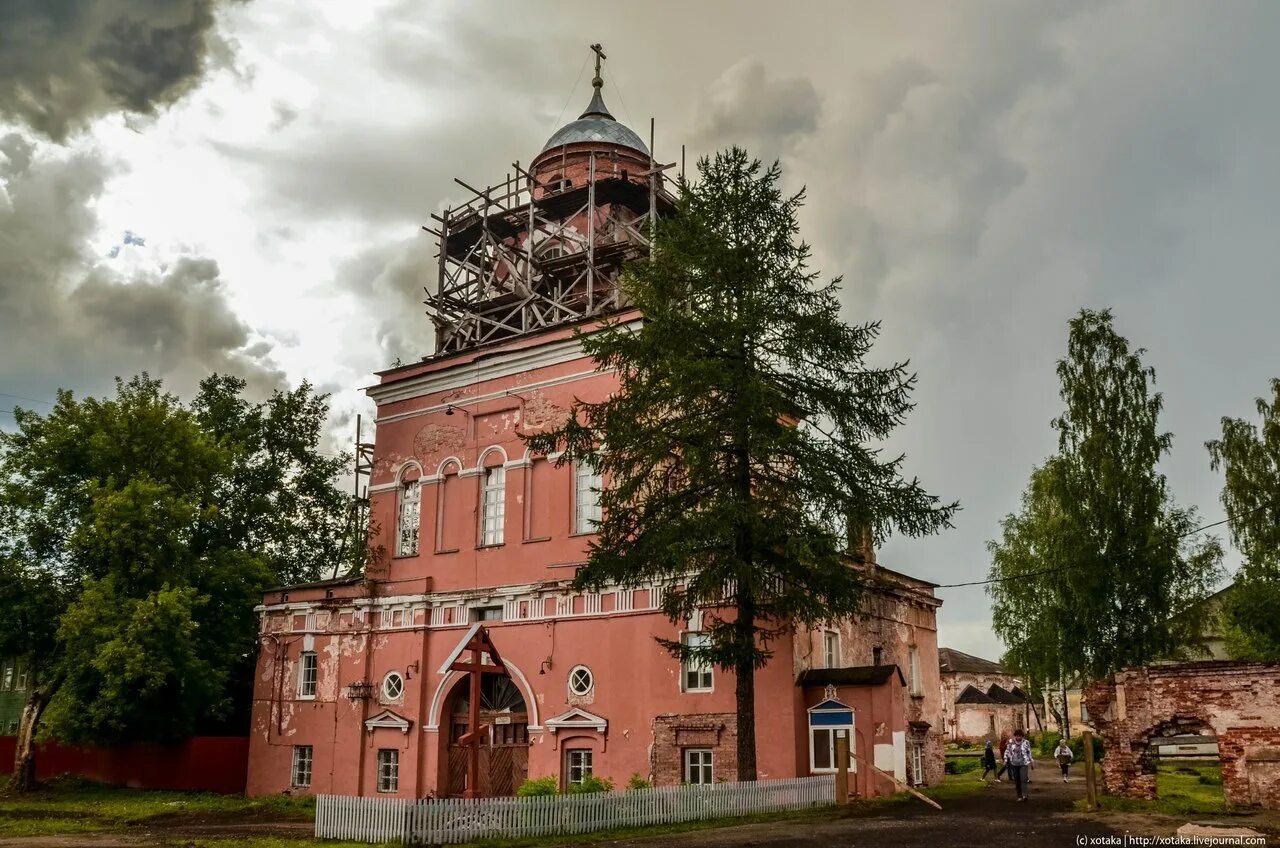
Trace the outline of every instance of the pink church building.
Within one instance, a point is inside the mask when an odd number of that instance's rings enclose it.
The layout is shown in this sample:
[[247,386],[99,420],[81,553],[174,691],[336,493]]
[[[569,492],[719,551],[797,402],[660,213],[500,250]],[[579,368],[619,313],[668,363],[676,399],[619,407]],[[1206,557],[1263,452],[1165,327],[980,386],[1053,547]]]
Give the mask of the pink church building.
[[[703,639],[697,618],[673,623],[661,613],[662,584],[575,594],[569,584],[586,557],[603,481],[588,467],[556,466],[554,456],[531,455],[520,437],[561,419],[576,398],[597,401],[616,389],[618,380],[584,355],[573,331],[588,331],[605,317],[638,322],[617,288],[621,266],[647,254],[647,221],[674,211],[670,182],[643,139],[612,117],[602,99],[598,59],[594,96],[583,115],[557,131],[530,163],[460,207],[432,217],[441,250],[427,304],[436,330],[436,353],[384,372],[367,393],[377,404],[377,431],[368,490],[373,555],[363,575],[273,590],[264,597],[253,703],[248,791],[411,797],[513,794],[525,779],[553,775],[563,789],[591,774],[623,786],[635,774],[658,785],[734,780],[737,772],[733,674],[674,660],[654,639]],[[864,615],[775,642],[775,656],[757,675],[758,768],[761,780],[834,772],[834,730],[851,730],[855,751],[853,789],[863,796],[896,790],[883,772],[915,784],[939,782],[944,772],[934,585],[884,568],[865,549],[849,558],[872,582]],[[466,735],[471,714],[469,673],[451,669],[463,646],[483,627],[508,673],[481,675],[479,713],[484,730],[477,787],[468,785]]]

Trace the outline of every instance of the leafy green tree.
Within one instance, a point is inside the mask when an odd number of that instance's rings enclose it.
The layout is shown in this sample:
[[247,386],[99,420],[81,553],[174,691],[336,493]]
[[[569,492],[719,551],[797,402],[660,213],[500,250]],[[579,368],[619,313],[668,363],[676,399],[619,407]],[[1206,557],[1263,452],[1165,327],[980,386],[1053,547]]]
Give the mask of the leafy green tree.
[[576,575],[577,586],[667,584],[662,609],[674,623],[702,611],[707,644],[663,643],[675,656],[711,662],[735,673],[739,779],[756,778],[754,674],[771,657],[770,641],[796,627],[858,614],[866,572],[851,566],[843,529],[851,516],[855,533],[879,540],[891,533],[926,534],[946,526],[957,505],[944,505],[901,475],[902,457],[885,458],[871,445],[887,437],[909,411],[913,377],[902,364],[876,369],[865,362],[879,329],[876,324],[850,326],[839,319],[838,280],[823,286],[808,268],[809,248],[798,239],[797,214],[804,195],[783,196],[777,164],[767,170],[737,147],[698,163],[699,183],[683,186],[677,213],[657,225],[652,261],[634,262],[623,274],[624,297],[644,315],[639,332],[617,321],[581,338],[585,349],[605,369],[617,369],[622,389],[601,403],[577,403],[564,426],[528,439],[535,452],[563,451],[559,462],[591,462],[609,483],[601,494],[603,517],[587,563]]
[[994,629],[1008,647],[1007,658],[1015,668],[1044,681],[1101,677],[1120,668],[1178,654],[1198,637],[1203,625],[1202,604],[1220,575],[1221,548],[1216,539],[1191,540],[1197,521],[1195,509],[1176,507],[1157,463],[1170,451],[1172,436],[1159,430],[1162,396],[1152,390],[1156,374],[1113,328],[1111,312],[1084,310],[1069,322],[1068,354],[1057,365],[1065,409],[1051,424],[1059,436],[1058,452],[1033,471],[1019,512],[1003,519],[1001,540],[990,542]]
[[343,459],[320,456],[317,447],[326,410],[324,400],[305,385],[256,405],[242,399],[243,382],[215,376],[206,381],[190,409],[146,375],[118,382],[115,398],[79,400],[64,391],[48,415],[19,411],[17,431],[0,436],[0,599],[20,599],[0,616],[0,649],[26,659],[36,683],[23,717],[12,788],[29,789],[34,779],[34,742],[37,731],[76,743],[171,741],[233,719],[235,700],[250,688],[256,626],[253,608],[267,587],[288,580],[313,579],[333,569],[349,507],[342,494],[325,492]]
[[1256,400],[1260,426],[1244,419],[1222,418],[1222,438],[1206,442],[1213,470],[1223,470],[1225,481],[1221,499],[1228,517],[1232,543],[1242,552],[1244,560],[1233,587],[1224,600],[1223,614],[1227,625],[1228,649],[1240,658],[1280,661],[1280,378],[1271,382],[1273,398]]

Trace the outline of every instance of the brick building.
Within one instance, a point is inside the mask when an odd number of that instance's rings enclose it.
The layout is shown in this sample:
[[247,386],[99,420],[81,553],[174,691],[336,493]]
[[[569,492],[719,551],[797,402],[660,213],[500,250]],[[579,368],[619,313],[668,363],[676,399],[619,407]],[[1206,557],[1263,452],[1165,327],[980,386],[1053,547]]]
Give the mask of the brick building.
[[1148,800],[1157,796],[1156,771],[1158,750],[1165,739],[1188,738],[1216,738],[1222,769],[1224,796],[1229,805],[1257,805],[1280,810],[1280,664],[1209,661],[1132,668],[1086,687],[1085,704],[1105,743],[1106,755],[1101,766],[1107,792]]
[[[261,647],[255,682],[248,789],[252,795],[287,791],[408,797],[511,794],[526,777],[556,776],[563,787],[594,774],[622,784],[636,774],[662,785],[734,780],[736,727],[733,675],[673,659],[654,639],[703,639],[697,618],[673,624],[660,612],[662,584],[577,594],[568,587],[592,537],[602,479],[589,467],[556,466],[555,457],[530,455],[520,437],[560,420],[575,399],[597,401],[617,389],[617,379],[584,355],[574,330],[589,332],[605,317],[639,323],[619,295],[621,264],[647,254],[646,221],[675,209],[666,178],[637,134],[614,119],[603,102],[598,62],[594,96],[584,114],[556,132],[525,170],[436,219],[441,254],[427,305],[436,328],[436,353],[382,373],[368,393],[377,405],[377,435],[371,462],[370,518],[384,552],[361,576],[273,590],[261,605]],[[854,732],[858,792],[874,795],[893,786],[861,762],[918,783],[942,780],[934,585],[879,567],[867,553],[849,560],[873,585],[862,617],[774,641],[774,657],[757,675],[758,766],[761,779],[833,772],[834,729]],[[489,640],[492,672],[481,674],[474,712],[472,671],[458,670],[474,640]],[[485,728],[477,785],[469,783],[467,743],[473,714]]]
[[948,740],[977,742],[987,740],[997,741],[1012,734],[1017,729],[1028,731],[1039,729],[1039,718],[1033,705],[1022,689],[1023,681],[1008,672],[998,663],[949,648],[940,648],[938,653],[941,709],[941,730]]

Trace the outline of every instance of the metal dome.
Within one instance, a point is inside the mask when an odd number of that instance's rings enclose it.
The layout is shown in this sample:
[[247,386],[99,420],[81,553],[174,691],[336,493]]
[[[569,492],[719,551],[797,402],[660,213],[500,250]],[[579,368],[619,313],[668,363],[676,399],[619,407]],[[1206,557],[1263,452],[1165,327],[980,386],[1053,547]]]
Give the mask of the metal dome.
[[542,152],[564,145],[583,142],[598,142],[615,144],[633,149],[647,157],[649,153],[648,148],[637,134],[626,126],[613,119],[595,115],[578,119],[566,125],[553,134],[543,147]]
[[596,77],[592,81],[594,91],[591,101],[578,119],[562,127],[547,141],[541,152],[564,145],[583,142],[599,142],[615,144],[636,150],[647,157],[650,152],[640,137],[628,127],[616,121],[603,100],[601,93],[603,81],[600,75],[599,60],[603,54],[597,54]]

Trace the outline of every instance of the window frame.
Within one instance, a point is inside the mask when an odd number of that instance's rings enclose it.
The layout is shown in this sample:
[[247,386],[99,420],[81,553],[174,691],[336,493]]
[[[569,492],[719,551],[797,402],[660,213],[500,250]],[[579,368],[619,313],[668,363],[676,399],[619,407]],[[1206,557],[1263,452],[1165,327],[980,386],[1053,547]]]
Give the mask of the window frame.
[[842,662],[840,639],[840,635],[838,631],[827,629],[823,631],[823,655],[825,668],[839,668]]
[[[396,533],[396,557],[409,557],[416,556],[420,549],[421,523],[421,478],[401,482],[397,492]],[[411,540],[406,535],[407,529],[412,531]]]
[[376,792],[384,794],[393,794],[398,792],[399,749],[391,748],[378,749],[377,759]]
[[[398,671],[392,670],[387,673],[383,679],[380,691],[380,699],[382,703],[402,703],[405,691],[405,680],[403,675]],[[388,688],[393,679],[398,681],[398,692],[394,695],[389,694]]]
[[[586,777],[593,777],[593,760],[594,750],[589,747],[567,747],[564,751],[564,779],[566,788],[583,783]],[[575,770],[579,772],[577,779],[573,779]],[[579,759],[578,763],[574,763],[575,757]]]
[[923,682],[921,678],[921,673],[919,653],[918,647],[912,645],[909,649],[908,663],[909,665],[909,692],[912,697],[919,697],[923,696]]
[[[714,692],[714,666],[704,660],[698,661],[683,658],[680,665],[680,684],[682,692],[696,694]],[[696,639],[710,643],[710,635],[702,631],[687,631],[681,634],[681,642],[688,646]],[[698,675],[698,685],[691,686],[689,683],[690,675]],[[699,662],[700,664],[694,667],[693,662]]]
[[318,689],[318,654],[314,651],[303,651],[299,656],[299,666],[297,686],[297,698],[301,700],[316,700]]
[[[603,515],[600,500],[600,495],[603,488],[603,475],[586,459],[578,459],[573,464],[574,493],[572,534],[577,535],[596,534]],[[584,496],[587,492],[593,495],[590,503],[584,503]],[[583,483],[585,478],[591,483],[584,490]],[[590,509],[590,515],[584,514],[586,508]]]
[[[593,693],[595,684],[594,675],[590,668],[585,665],[580,664],[573,667],[570,671],[567,680],[567,686],[570,697],[585,697]],[[580,692],[574,684],[575,677],[581,673],[586,674],[587,684]]]
[[504,544],[505,540],[506,470],[502,463],[481,468],[480,480],[479,521],[479,547],[496,547]]
[[[714,749],[702,747],[697,748],[691,747],[682,749],[683,783],[687,785],[714,785]],[[691,779],[691,775],[697,775],[698,779]],[[705,755],[705,762],[700,761]],[[696,757],[700,762],[693,762]]]
[[[836,760],[836,732],[843,730],[847,732],[849,743],[850,772],[856,771],[854,745],[854,724],[836,725],[817,725],[809,724],[808,731],[809,765],[811,774],[832,774],[838,771]],[[827,733],[826,751],[828,755],[829,766],[818,767],[816,754],[818,749],[816,734],[820,732]]]
[[[293,756],[291,772],[291,788],[298,789],[310,789],[313,775],[314,759],[314,748],[310,745],[294,745],[293,750]],[[305,771],[305,782],[301,781],[300,776]]]
[[912,781],[912,785],[919,786],[924,785],[924,744],[920,742],[909,742],[907,745],[908,779]]

